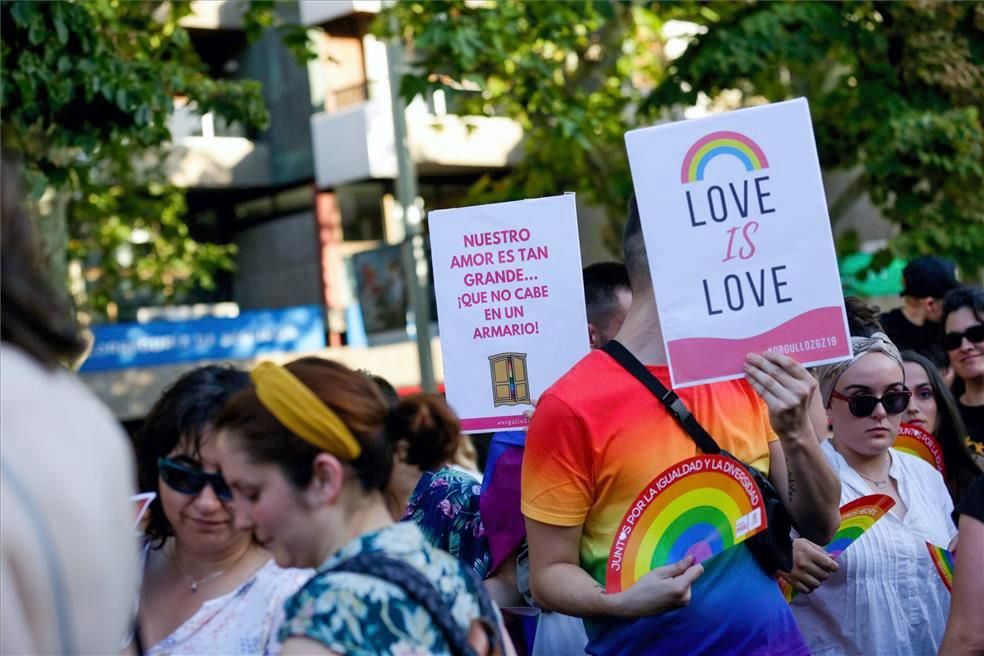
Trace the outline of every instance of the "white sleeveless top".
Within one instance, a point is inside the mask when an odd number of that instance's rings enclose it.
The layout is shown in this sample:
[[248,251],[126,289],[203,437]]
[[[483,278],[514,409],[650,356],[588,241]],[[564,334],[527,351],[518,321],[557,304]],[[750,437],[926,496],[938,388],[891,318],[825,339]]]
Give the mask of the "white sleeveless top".
[[145,646],[145,656],[214,655],[274,655],[279,653],[281,646],[277,639],[278,630],[284,619],[284,604],[314,572],[309,569],[285,569],[277,566],[274,560],[270,560],[237,589],[225,595],[205,601],[196,613],[168,636],[152,646]]

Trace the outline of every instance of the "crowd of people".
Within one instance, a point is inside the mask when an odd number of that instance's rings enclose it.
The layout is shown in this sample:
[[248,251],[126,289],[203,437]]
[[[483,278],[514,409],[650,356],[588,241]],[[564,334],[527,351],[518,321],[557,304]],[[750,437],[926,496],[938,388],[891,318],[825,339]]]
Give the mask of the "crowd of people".
[[[637,205],[630,203],[624,238],[624,264],[600,263],[583,269],[588,326],[581,327],[593,350],[537,399],[528,430],[477,437],[484,463],[470,462],[473,445],[440,395],[420,393],[402,397],[379,376],[315,356],[246,370],[212,365],[191,369],[164,391],[132,439],[132,448],[112,417],[64,367],[83,350],[73,323],[39,269],[36,244],[5,160],[3,173],[2,268],[2,583],[0,652],[9,653],[432,655],[588,654],[984,654],[984,289],[958,284],[952,264],[939,257],[917,258],[906,267],[902,309],[885,314],[857,299],[846,299],[853,358],[808,370],[790,357],[770,352],[747,355],[744,379],[681,388],[666,398],[673,413],[610,354],[618,347],[668,388],[670,380]],[[655,569],[621,592],[605,592],[605,564],[621,518],[638,493],[661,471],[702,452],[692,435],[697,423],[725,450],[768,478],[795,529],[786,538],[790,567],[781,568],[742,543],[700,564],[690,557]],[[823,549],[840,525],[840,506],[874,493],[895,501],[886,515],[835,560]],[[903,422],[933,434],[943,454],[945,470],[892,447]],[[952,587],[936,574],[927,543],[956,553]],[[155,496],[136,531],[128,501],[134,484]],[[778,581],[800,593],[787,603]]]

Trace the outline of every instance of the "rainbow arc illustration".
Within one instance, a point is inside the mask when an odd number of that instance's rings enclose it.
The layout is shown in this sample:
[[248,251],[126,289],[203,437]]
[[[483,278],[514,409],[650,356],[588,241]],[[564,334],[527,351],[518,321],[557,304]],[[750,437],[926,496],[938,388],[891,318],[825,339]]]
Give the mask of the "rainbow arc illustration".
[[692,145],[685,156],[681,168],[681,183],[685,184],[703,180],[707,165],[713,160],[722,156],[728,156],[738,159],[748,172],[769,168],[769,162],[762,148],[748,136],[734,131],[717,131],[704,136]]
[[[887,495],[874,494],[861,497],[844,505],[840,508],[841,522],[831,542],[822,548],[832,558],[836,560],[844,551],[867,531],[895,505],[895,500]],[[796,596],[798,590],[781,578],[779,584],[785,598],[788,603]]]
[[946,476],[945,463],[941,447],[933,435],[916,426],[909,424],[902,424],[893,447],[898,450],[920,458],[934,466],[941,475]]
[[626,589],[654,568],[676,562],[691,554],[699,563],[716,555],[765,529],[767,522],[761,493],[741,464],[728,457],[703,455],[686,460],[664,471],[647,485],[631,505],[620,523],[610,552],[606,577],[606,590],[610,593]]

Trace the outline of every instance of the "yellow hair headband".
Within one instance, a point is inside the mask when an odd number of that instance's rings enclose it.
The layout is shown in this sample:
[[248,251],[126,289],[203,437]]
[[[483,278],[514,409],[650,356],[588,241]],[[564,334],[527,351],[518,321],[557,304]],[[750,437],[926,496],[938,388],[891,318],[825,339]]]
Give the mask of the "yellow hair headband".
[[252,370],[250,375],[255,386],[258,399],[284,426],[309,443],[323,450],[346,460],[354,460],[361,454],[361,446],[349,429],[336,413],[312,392],[306,385],[287,369],[271,362],[262,362]]

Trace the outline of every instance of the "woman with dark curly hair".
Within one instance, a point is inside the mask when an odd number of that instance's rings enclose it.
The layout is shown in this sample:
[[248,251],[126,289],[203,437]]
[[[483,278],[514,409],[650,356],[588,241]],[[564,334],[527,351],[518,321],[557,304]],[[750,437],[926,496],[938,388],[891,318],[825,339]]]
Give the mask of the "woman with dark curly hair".
[[139,611],[139,637],[148,654],[181,653],[210,654],[264,654],[276,650],[275,636],[284,600],[297,590],[311,571],[282,569],[274,563],[269,552],[256,543],[251,533],[233,527],[230,490],[218,470],[211,423],[229,398],[250,383],[247,374],[231,368],[208,365],[185,374],[162,394],[135,437],[140,488],[158,493],[149,510]]

